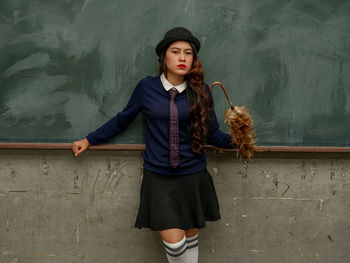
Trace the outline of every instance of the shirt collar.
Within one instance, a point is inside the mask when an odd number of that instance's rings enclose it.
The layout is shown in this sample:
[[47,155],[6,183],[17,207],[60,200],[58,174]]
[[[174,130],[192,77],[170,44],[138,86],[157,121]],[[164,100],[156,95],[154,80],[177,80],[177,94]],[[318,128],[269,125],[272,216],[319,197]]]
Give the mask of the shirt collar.
[[186,81],[179,85],[175,86],[170,83],[166,78],[163,72],[160,77],[160,79],[166,91],[168,91],[172,88],[175,87],[178,91],[179,93],[183,92],[186,88],[187,86]]

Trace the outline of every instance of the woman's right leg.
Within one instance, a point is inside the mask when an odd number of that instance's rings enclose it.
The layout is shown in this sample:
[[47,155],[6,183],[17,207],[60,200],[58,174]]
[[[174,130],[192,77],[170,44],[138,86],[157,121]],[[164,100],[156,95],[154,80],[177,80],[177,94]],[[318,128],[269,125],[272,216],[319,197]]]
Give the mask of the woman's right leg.
[[191,262],[189,257],[187,253],[186,254],[187,246],[185,232],[184,230],[173,228],[175,229],[169,229],[160,231],[160,234],[163,240],[164,245],[165,247],[167,258],[169,262],[170,263],[176,263],[174,262],[183,263],[189,263]]
[[197,228],[193,228],[185,231],[187,247],[187,251],[188,257],[192,260],[189,262],[194,263],[198,263],[198,230]]

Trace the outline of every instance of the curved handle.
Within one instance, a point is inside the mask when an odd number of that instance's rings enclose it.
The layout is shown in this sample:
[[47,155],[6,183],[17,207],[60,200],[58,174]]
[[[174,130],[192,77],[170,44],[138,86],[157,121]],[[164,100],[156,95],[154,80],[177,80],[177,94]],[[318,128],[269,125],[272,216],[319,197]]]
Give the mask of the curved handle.
[[212,90],[215,85],[219,85],[222,89],[229,103],[232,110],[234,110],[234,106],[233,106],[231,101],[222,83],[217,81],[215,83],[214,81],[210,87],[210,91],[212,91]]

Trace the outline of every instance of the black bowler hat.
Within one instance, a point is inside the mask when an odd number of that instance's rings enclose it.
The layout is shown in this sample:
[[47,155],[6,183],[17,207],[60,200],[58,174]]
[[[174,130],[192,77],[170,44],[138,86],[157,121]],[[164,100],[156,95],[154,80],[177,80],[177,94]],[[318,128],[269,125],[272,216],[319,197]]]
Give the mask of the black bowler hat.
[[176,41],[183,40],[192,43],[196,48],[196,50],[198,53],[201,45],[199,40],[195,37],[192,34],[189,30],[183,27],[177,27],[172,29],[167,32],[166,33],[162,41],[160,41],[156,47],[156,52],[159,57],[161,53],[164,49],[165,49],[172,43]]

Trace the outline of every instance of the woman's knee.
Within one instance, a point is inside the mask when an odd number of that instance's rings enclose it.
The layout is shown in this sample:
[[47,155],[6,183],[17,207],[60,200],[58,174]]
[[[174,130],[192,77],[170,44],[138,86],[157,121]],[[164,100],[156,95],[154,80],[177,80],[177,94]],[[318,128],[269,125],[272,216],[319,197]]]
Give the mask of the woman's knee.
[[197,233],[198,235],[198,229],[196,228],[191,229],[185,230],[185,233],[186,237],[192,237],[196,235]]
[[163,240],[169,243],[176,243],[182,240],[184,240],[183,239],[185,235],[185,231],[184,230],[173,228],[175,229],[169,229],[160,231],[160,234]]

